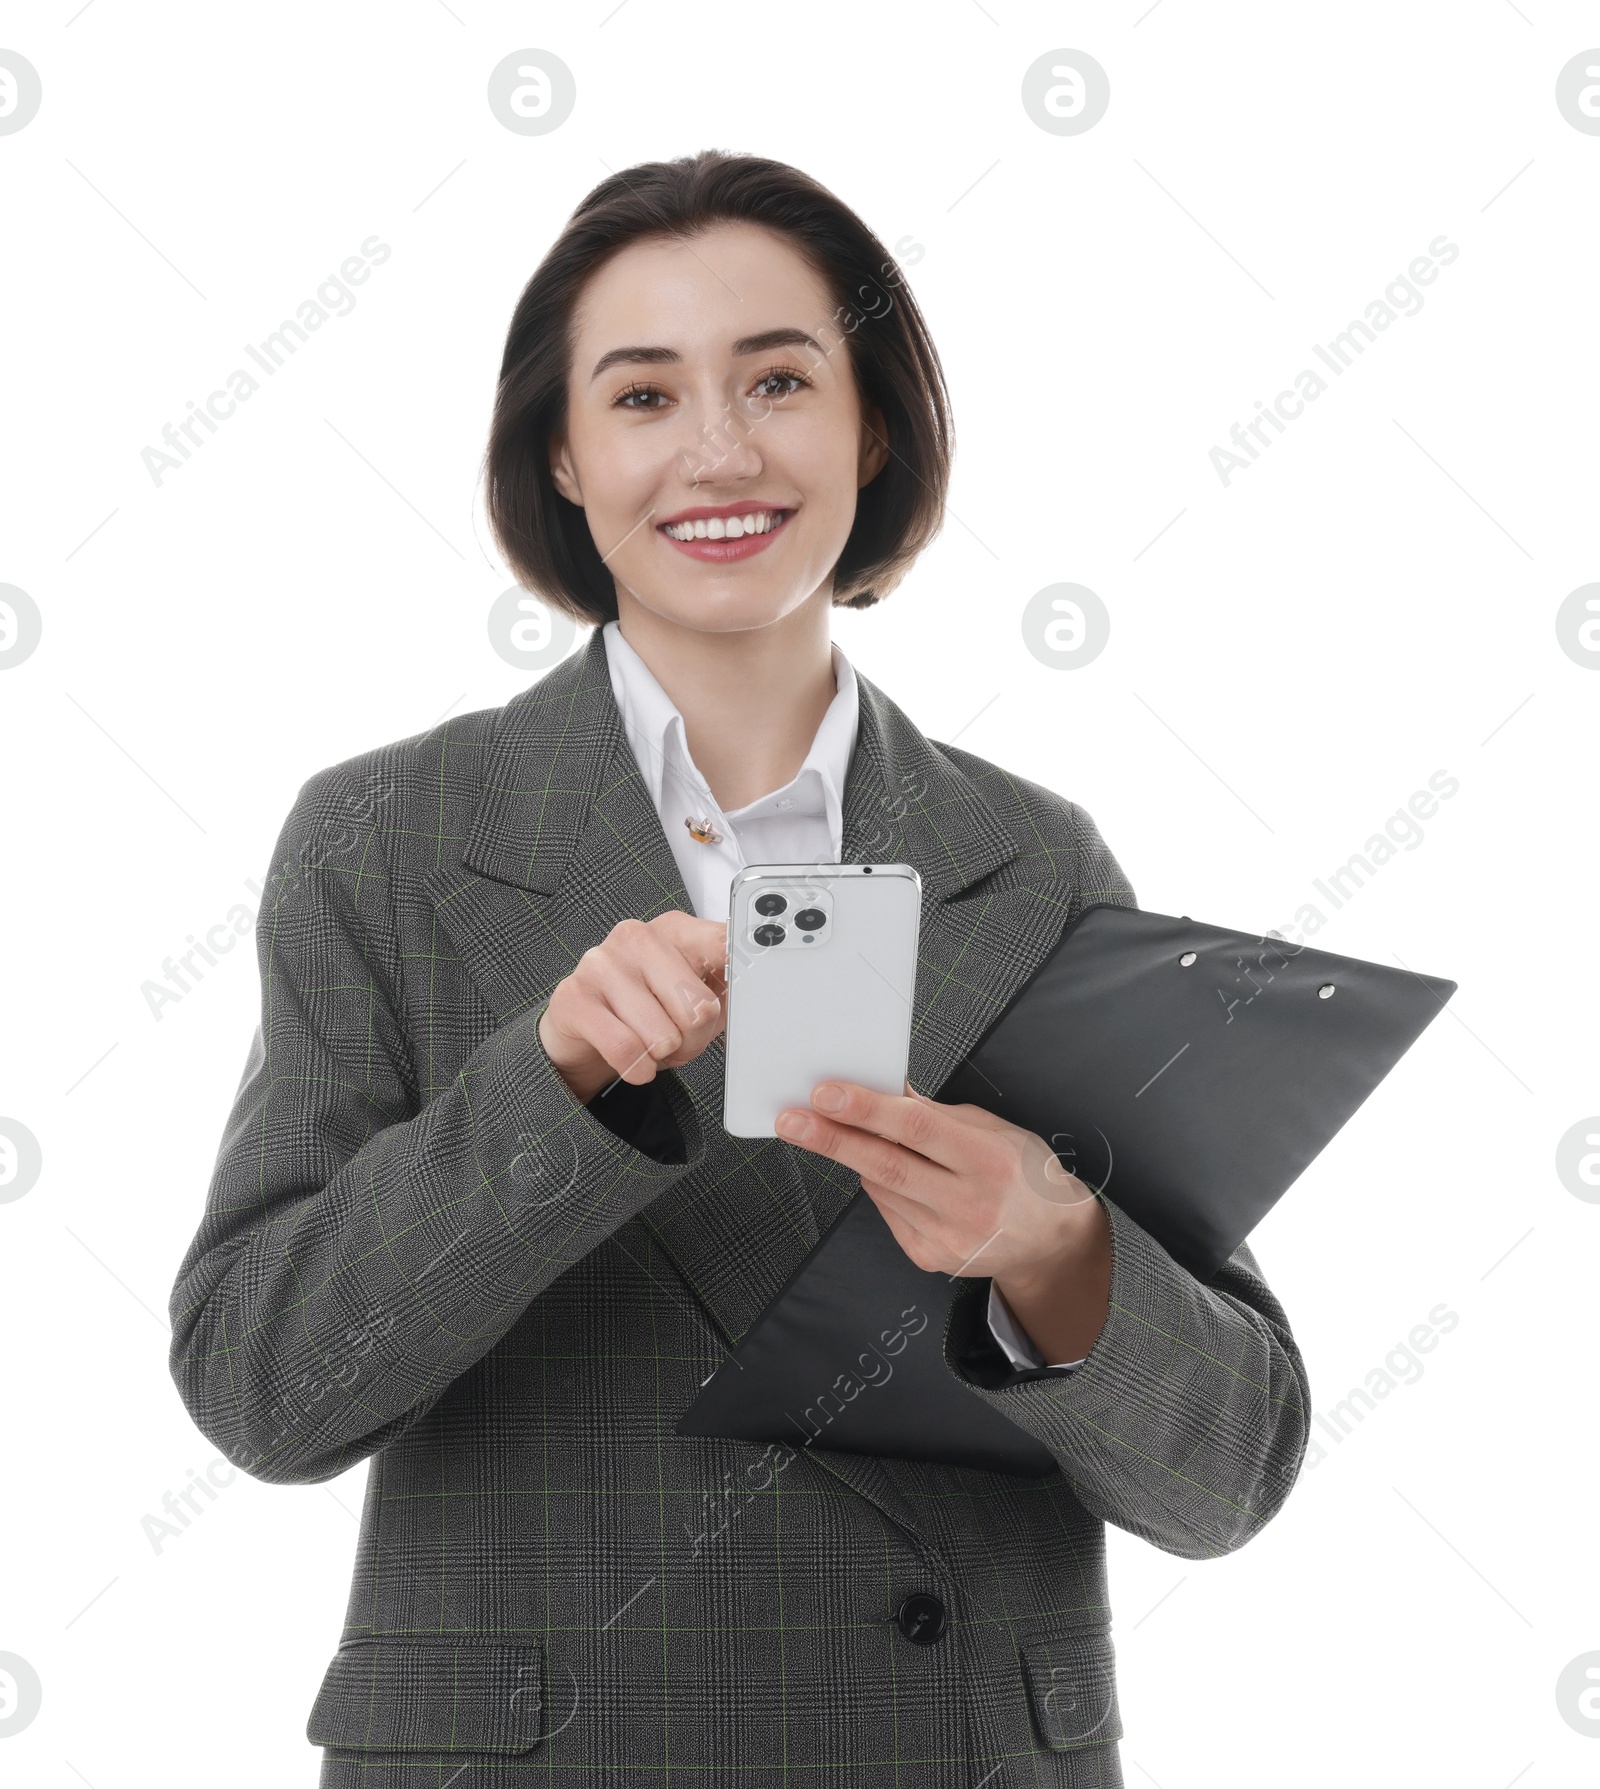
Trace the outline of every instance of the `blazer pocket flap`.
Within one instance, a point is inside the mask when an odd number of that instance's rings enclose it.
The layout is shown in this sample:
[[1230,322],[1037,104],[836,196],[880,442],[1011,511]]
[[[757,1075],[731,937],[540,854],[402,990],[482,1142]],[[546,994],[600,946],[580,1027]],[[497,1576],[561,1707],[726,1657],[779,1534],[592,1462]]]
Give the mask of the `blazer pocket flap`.
[[1036,1731],[1049,1750],[1069,1750],[1107,1744],[1123,1736],[1115,1684],[1115,1652],[1109,1631],[1104,1629],[1087,1629],[1021,1646],[1022,1667]]
[[326,1671],[305,1731],[315,1745],[380,1751],[471,1752],[512,1753],[531,1749],[541,1737],[543,1647],[540,1642],[358,1640],[342,1643]]

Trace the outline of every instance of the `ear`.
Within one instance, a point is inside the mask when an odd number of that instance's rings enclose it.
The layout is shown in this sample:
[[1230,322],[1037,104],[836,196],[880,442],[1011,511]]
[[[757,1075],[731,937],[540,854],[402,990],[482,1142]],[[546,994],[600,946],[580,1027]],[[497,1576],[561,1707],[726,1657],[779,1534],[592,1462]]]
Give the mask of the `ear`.
[[549,465],[552,479],[559,493],[569,501],[582,509],[581,487],[578,482],[565,436],[551,438],[549,446]]
[[889,457],[887,423],[880,408],[872,406],[863,413],[858,461],[858,489],[867,486],[881,472]]

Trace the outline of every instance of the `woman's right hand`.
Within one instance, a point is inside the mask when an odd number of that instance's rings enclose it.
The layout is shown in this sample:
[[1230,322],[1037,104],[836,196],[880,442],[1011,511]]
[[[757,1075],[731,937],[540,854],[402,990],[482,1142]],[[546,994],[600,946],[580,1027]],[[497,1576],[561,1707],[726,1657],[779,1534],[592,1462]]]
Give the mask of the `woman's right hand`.
[[726,924],[671,910],[647,922],[631,918],[618,923],[601,943],[584,952],[573,971],[557,985],[539,1020],[538,1033],[546,1053],[578,1101],[585,1103],[617,1078],[639,1085],[652,1081],[658,1068],[679,1066],[698,1057],[725,1026]]

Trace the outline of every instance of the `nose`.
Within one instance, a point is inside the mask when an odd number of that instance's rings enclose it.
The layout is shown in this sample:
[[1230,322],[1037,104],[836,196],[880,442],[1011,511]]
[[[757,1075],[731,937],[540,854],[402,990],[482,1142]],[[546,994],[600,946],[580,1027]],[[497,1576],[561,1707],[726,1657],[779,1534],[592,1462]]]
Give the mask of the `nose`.
[[681,421],[690,438],[680,449],[680,467],[686,480],[694,486],[716,486],[757,477],[764,468],[759,442],[760,416],[742,415],[719,391],[684,406]]

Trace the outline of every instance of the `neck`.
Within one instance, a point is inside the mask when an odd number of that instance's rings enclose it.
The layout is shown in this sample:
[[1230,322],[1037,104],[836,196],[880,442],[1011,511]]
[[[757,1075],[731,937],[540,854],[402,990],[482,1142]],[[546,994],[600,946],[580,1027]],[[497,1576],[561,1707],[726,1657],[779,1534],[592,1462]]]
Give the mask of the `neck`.
[[824,592],[775,622],[756,628],[716,632],[686,628],[644,607],[625,590],[618,589],[619,631],[648,667],[683,717],[689,752],[724,811],[732,811],[786,784],[797,774],[837,689],[831,659],[828,600]]

